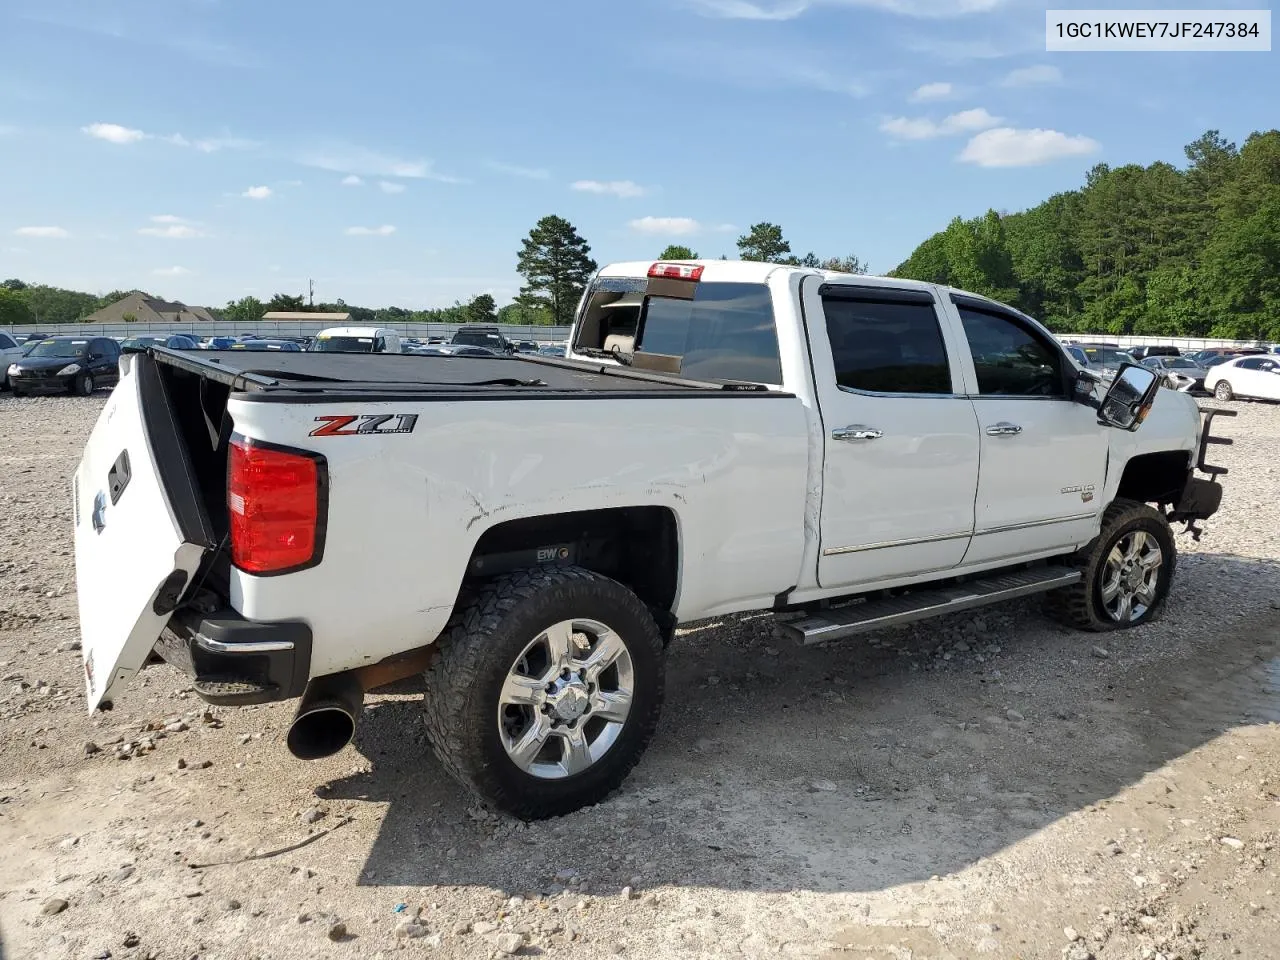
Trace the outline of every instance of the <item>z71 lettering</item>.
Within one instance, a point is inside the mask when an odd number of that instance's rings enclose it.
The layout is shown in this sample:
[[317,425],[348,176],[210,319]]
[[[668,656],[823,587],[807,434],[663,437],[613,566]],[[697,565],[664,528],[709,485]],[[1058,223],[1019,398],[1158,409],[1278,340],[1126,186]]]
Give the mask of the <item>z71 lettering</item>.
[[418,414],[402,414],[400,415],[329,415],[316,417],[315,422],[323,424],[310,432],[310,436],[315,437],[398,434],[409,433],[415,429]]

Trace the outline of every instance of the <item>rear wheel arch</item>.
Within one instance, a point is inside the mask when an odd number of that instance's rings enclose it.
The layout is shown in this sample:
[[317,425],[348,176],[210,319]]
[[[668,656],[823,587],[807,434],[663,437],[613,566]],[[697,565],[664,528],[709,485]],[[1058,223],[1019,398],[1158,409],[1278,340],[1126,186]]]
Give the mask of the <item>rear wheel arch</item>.
[[625,585],[648,606],[668,642],[674,630],[681,566],[680,526],[675,511],[665,506],[643,505],[530,516],[501,522],[485,530],[474,547],[464,574],[463,594],[473,591],[492,578],[523,568],[571,564],[599,573]]

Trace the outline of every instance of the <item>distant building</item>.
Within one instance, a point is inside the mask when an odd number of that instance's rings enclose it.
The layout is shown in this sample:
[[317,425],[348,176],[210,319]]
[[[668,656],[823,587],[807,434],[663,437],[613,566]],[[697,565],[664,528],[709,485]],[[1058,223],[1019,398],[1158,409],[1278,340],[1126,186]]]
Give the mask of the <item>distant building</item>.
[[274,311],[265,313],[262,319],[266,321],[283,321],[292,322],[309,321],[320,322],[328,326],[340,326],[349,325],[352,315],[348,312],[338,312]]
[[180,302],[171,302],[149,297],[141,293],[134,293],[85,317],[81,322],[115,324],[128,322],[151,323],[173,323],[194,324],[215,322],[215,318],[206,308],[189,306]]

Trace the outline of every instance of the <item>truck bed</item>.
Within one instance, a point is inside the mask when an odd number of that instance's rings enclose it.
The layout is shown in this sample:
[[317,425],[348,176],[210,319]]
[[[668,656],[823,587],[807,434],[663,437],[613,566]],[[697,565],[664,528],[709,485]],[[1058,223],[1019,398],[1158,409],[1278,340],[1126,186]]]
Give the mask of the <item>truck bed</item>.
[[519,355],[508,357],[436,357],[407,354],[373,354],[313,352],[179,351],[156,347],[147,351],[159,362],[223,384],[253,400],[290,402],[329,401],[344,397],[372,399],[379,395],[392,395],[397,399],[550,399],[606,394],[617,398],[737,396],[790,396],[757,384],[708,382],[637,370],[624,366]]

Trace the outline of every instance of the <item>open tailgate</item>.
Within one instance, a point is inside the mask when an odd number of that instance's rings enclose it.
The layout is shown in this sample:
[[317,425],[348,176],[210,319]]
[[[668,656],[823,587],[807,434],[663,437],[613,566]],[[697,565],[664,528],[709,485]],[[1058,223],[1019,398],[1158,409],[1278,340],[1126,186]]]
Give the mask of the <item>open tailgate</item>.
[[93,430],[73,480],[76,578],[87,698],[90,711],[106,706],[144,664],[164,627],[216,540],[193,477],[190,460],[176,423],[169,398],[155,361],[146,354],[127,354],[122,360],[120,382],[109,398]]

